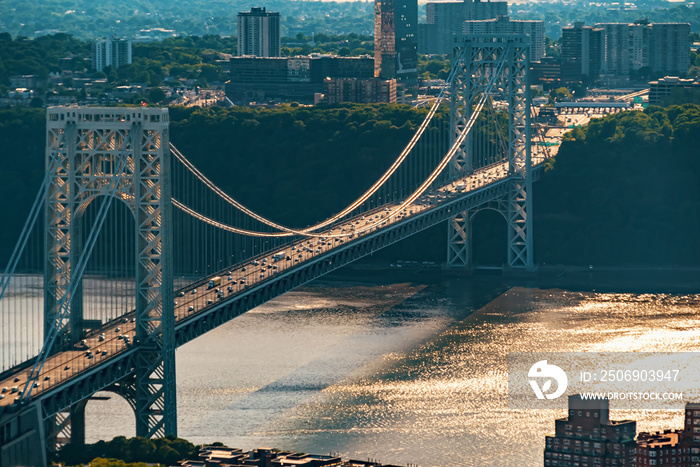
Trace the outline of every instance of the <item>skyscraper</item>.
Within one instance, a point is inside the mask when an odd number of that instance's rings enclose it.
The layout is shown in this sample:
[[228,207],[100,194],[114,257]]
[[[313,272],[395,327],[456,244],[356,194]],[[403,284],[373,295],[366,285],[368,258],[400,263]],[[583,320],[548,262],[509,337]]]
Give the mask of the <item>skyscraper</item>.
[[688,71],[690,64],[690,23],[650,23],[647,19],[643,19],[630,24],[626,23],[604,23],[596,24],[595,28],[603,28],[605,37],[604,46],[604,57],[603,72],[625,77],[638,70],[648,67],[651,72],[656,75],[663,74],[683,75]]
[[259,8],[253,7],[250,12],[238,12],[238,56],[277,57],[281,55],[280,20],[280,15],[276,12],[267,12],[265,7]]
[[638,70],[649,65],[649,52],[648,48],[649,38],[649,30],[647,22],[640,22],[638,21],[633,24],[629,25],[630,37],[629,41],[630,43],[630,71],[634,70]]
[[383,79],[397,79],[398,84],[408,87],[413,87],[417,85],[417,0],[375,0],[375,77]]

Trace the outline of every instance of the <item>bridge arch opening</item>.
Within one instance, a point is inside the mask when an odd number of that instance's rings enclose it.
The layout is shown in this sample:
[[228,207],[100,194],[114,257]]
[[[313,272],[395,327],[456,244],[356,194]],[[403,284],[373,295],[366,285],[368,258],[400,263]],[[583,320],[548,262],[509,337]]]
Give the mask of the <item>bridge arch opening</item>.
[[508,230],[508,225],[505,218],[505,214],[491,207],[485,207],[475,212],[469,220],[471,233],[470,239],[472,255],[471,254],[472,265],[476,267],[502,267],[507,264],[508,242],[507,238]]
[[[136,228],[132,208],[128,200],[118,197],[113,199],[100,232],[97,238],[82,278],[82,298],[83,330],[93,329],[134,309],[136,298],[135,280],[136,272]],[[76,212],[76,220],[80,225],[80,233],[79,248],[81,253],[99,212],[103,197],[99,196],[85,201]]]
[[128,438],[136,436],[136,422],[133,404],[123,395],[116,391],[105,391],[96,392],[87,402],[85,409],[85,443],[94,443],[101,440],[110,440],[116,436],[124,436]]

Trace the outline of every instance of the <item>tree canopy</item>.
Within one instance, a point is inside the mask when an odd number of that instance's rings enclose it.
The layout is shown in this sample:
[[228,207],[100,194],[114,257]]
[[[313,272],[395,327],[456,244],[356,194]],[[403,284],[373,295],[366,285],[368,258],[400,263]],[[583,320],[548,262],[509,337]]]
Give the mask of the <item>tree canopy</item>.
[[123,436],[118,436],[110,441],[100,441],[82,446],[68,444],[61,449],[58,455],[59,460],[67,465],[85,464],[89,462],[91,466],[108,467],[144,467],[149,463],[154,463],[166,465],[174,465],[180,460],[189,459],[196,455],[198,451],[197,447],[186,440],[172,436],[150,439],[139,437],[127,438]]
[[575,129],[567,135],[555,160],[550,162],[546,174],[535,186],[535,207],[536,251],[540,262],[567,264],[645,265],[688,265],[700,262],[700,248],[695,240],[697,229],[700,225],[700,200],[696,188],[700,181],[700,106],[687,104],[668,108],[650,107],[644,111],[624,112],[595,120],[585,127]]
[[[656,107],[610,115],[569,133],[555,159],[549,162],[541,180],[534,184],[533,210],[536,260],[542,263],[632,265],[686,265],[700,262],[700,247],[695,238],[700,222],[700,199],[696,188],[700,182],[700,106],[687,104],[665,108]],[[416,129],[426,112],[401,105],[346,105],[310,107],[286,105],[274,109],[228,108],[170,108],[171,140],[194,164],[220,187],[251,208],[286,225],[307,225],[338,211],[368,187],[394,159]],[[0,206],[5,216],[6,228],[0,229],[0,260],[6,263],[44,174],[45,113],[41,109],[0,109],[0,143],[5,149],[0,156]],[[443,261],[445,248],[444,225],[418,239],[409,239],[407,246],[384,253],[388,257]],[[486,216],[475,221],[474,232],[479,249],[505,251],[504,241],[492,233],[506,231],[503,218]],[[484,229],[483,223],[493,223],[493,229]],[[437,117],[450,118],[444,109]]]

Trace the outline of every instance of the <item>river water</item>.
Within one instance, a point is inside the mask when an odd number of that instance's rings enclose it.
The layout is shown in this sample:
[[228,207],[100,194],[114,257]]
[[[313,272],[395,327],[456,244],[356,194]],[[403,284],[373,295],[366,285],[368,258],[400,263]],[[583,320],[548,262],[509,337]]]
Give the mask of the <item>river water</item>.
[[[355,459],[376,459],[390,464],[430,466],[542,466],[544,436],[554,431],[554,419],[567,415],[564,410],[508,410],[506,353],[536,351],[700,351],[700,295],[634,294],[584,292],[517,287],[505,288],[496,280],[450,279],[427,286],[417,282],[377,286],[330,282],[293,291],[241,316],[177,350],[178,412],[179,435],[196,443],[220,441],[232,447],[250,449],[262,446],[322,454],[331,452]],[[134,436],[133,416],[126,402],[116,398],[87,404],[87,436],[89,442],[119,435]],[[683,411],[611,411],[611,419],[636,418],[639,432],[683,427]]]

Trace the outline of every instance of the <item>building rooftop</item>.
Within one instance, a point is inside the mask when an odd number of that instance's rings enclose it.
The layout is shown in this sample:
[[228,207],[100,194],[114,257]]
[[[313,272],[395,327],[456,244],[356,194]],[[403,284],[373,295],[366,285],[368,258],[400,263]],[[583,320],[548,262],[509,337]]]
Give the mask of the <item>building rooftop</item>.
[[666,430],[663,432],[650,433],[646,432],[640,432],[638,435],[637,447],[645,447],[649,449],[659,448],[663,446],[674,446],[679,444],[682,433],[682,430]]
[[354,460],[344,461],[339,457],[331,455],[302,454],[288,451],[281,451],[269,448],[260,448],[245,452],[240,449],[216,446],[206,446],[201,448],[197,460],[180,461],[177,466],[184,467],[216,467],[263,466],[294,467],[298,466],[317,467],[399,467],[394,465],[380,463],[376,461],[362,461]]

